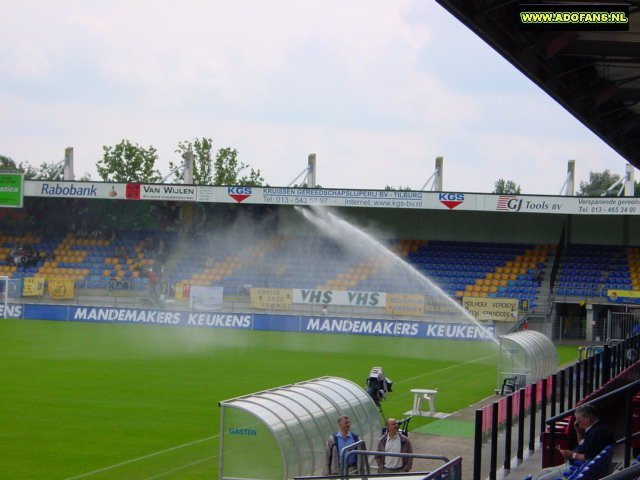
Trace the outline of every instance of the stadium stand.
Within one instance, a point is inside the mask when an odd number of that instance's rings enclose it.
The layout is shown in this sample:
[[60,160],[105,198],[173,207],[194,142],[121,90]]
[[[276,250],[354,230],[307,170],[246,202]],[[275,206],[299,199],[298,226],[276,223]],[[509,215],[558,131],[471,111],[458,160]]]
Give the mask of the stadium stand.
[[[46,241],[39,237],[30,235],[20,236],[0,236],[1,248],[0,252],[3,256],[5,265],[0,266],[0,270],[12,278],[60,278],[74,280],[76,287],[106,289],[117,283],[128,282],[130,289],[141,290],[145,288],[145,271],[153,266],[158,251],[149,248],[149,236],[143,233],[123,232],[120,239],[111,240],[92,238],[79,238],[73,234],[49,237]],[[34,252],[33,261],[29,261],[29,255],[25,252]]]
[[[633,247],[590,245],[571,245],[566,247],[561,259],[557,278],[555,284],[554,293],[561,297],[608,297],[608,290],[640,290],[640,249]],[[638,299],[630,298],[627,303],[639,303]]]
[[483,297],[502,298],[535,299],[538,294],[543,273],[549,254],[554,248],[548,245],[529,245],[447,242],[431,242],[408,255],[415,267],[430,277],[450,295],[460,297],[466,294]]
[[[305,236],[271,235],[257,241],[252,238],[227,242],[224,236],[214,236],[206,241],[179,239],[175,232],[133,231],[124,230],[113,234],[110,238],[81,238],[72,233],[51,236],[45,242],[40,236],[1,236],[0,253],[5,260],[0,267],[0,272],[14,278],[34,277],[74,279],[77,288],[97,289],[115,287],[142,290],[149,284],[148,272],[155,270],[173,290],[185,285],[220,285],[234,293],[241,293],[248,286],[420,293],[422,287],[404,271],[392,270],[382,259],[346,251],[331,239]],[[390,248],[419,272],[427,276],[451,296],[470,295],[493,298],[511,298],[535,300],[540,292],[540,283],[549,255],[556,247],[547,245],[524,245],[394,239],[387,242]],[[37,252],[37,260],[27,265],[24,259],[24,249]]]
[[[212,239],[207,249],[188,256],[183,254],[174,267],[169,260],[165,270],[172,283],[198,285],[220,284],[234,293],[246,286],[280,288],[299,288],[420,293],[422,287],[404,271],[397,269],[390,271],[391,267],[381,257],[369,257],[343,251],[338,244],[329,239],[321,239],[302,236],[272,236],[259,242],[229,245]],[[541,278],[551,246],[483,244],[394,239],[389,241],[390,247],[394,250],[419,272],[428,276],[448,294],[452,296],[467,294],[495,298],[511,298],[535,300],[539,292]],[[183,247],[190,252],[194,248]]]
[[[77,288],[96,289],[116,288],[142,291],[148,288],[153,275],[160,276],[167,294],[189,285],[222,285],[229,294],[245,294],[248,287],[292,288],[407,293],[422,293],[425,289],[405,269],[393,268],[380,256],[346,249],[330,238],[307,235],[278,235],[270,233],[260,237],[236,237],[229,243],[223,234],[202,239],[186,237],[175,231],[160,232],[156,230],[123,230],[99,236],[86,235],[82,237],[75,232],[59,232],[45,237],[32,233],[0,236],[0,274],[15,278],[36,277],[73,279]],[[556,245],[434,241],[419,239],[390,239],[386,244],[397,255],[452,297],[468,296],[525,300],[532,306],[548,302],[551,292],[556,297],[597,297],[609,300],[609,290],[640,291],[640,248],[602,245],[567,245],[559,253]],[[640,304],[640,298],[626,298],[625,303]],[[552,275],[554,261],[558,271]]]

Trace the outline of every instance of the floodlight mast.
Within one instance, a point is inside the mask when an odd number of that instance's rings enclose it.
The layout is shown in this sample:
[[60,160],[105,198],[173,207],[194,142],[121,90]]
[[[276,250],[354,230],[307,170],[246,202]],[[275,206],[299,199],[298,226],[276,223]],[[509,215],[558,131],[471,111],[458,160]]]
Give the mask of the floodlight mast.
[[438,156],[435,160],[435,169],[431,176],[427,180],[422,186],[419,190],[421,191],[425,191],[427,186],[431,183],[430,191],[443,191],[443,156]]
[[634,170],[633,165],[627,164],[625,174],[605,191],[600,196],[605,196],[609,193],[613,191],[616,187],[620,186],[616,196],[621,196],[624,189],[625,195],[623,196],[634,196],[635,190],[634,174]]
[[62,174],[63,180],[70,181],[74,180],[73,161],[73,147],[67,147],[65,150],[65,155],[64,159],[43,169],[33,177],[36,180],[41,179],[51,174],[56,175],[56,176]]
[[193,172],[194,166],[193,155],[193,151],[190,149],[185,152],[182,155],[184,162],[172,170],[162,179],[160,183],[163,183],[173,175],[182,170],[182,183],[187,184],[193,184]]
[[294,178],[286,187],[290,187],[295,184],[297,180],[301,178],[304,175],[302,182],[303,186],[311,188],[315,188],[316,184],[316,153],[311,153],[308,157],[308,163],[307,167]]
[[51,174],[58,175],[62,173],[65,181],[68,178],[64,178],[64,168],[65,160],[61,160],[61,161],[43,169],[33,177],[36,180],[41,179]]
[[569,160],[567,168],[567,175],[563,184],[560,190],[559,195],[574,196],[575,180],[575,160]]
[[74,155],[74,151],[73,147],[66,147],[65,150],[64,169],[63,176],[64,180],[74,180],[74,165],[73,161]]
[[308,157],[308,172],[306,184],[309,188],[316,188],[316,153],[311,153]]

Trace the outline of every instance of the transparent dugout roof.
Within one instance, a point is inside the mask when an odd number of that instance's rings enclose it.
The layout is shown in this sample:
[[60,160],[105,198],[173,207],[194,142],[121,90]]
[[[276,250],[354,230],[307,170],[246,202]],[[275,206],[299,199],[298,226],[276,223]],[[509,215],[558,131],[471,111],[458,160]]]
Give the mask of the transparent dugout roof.
[[381,422],[377,407],[365,390],[351,381],[336,377],[323,377],[317,379],[277,388],[221,402],[221,432],[219,474],[220,479],[252,478],[271,479],[299,476],[319,475],[323,473],[325,445],[329,436],[337,430],[337,419],[344,414],[350,417],[353,431],[372,448],[380,432]]
[[531,330],[526,330],[500,336],[500,345],[499,381],[509,376],[518,375],[526,375],[526,383],[532,383],[549,376],[557,371],[558,367],[557,351],[552,341],[542,333]]

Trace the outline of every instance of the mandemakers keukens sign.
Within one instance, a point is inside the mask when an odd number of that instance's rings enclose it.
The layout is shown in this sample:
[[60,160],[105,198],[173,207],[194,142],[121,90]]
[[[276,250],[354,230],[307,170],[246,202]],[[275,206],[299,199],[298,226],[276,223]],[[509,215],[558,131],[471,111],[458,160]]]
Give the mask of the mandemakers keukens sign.
[[22,208],[23,204],[24,189],[23,186],[23,173],[0,173],[0,207]]

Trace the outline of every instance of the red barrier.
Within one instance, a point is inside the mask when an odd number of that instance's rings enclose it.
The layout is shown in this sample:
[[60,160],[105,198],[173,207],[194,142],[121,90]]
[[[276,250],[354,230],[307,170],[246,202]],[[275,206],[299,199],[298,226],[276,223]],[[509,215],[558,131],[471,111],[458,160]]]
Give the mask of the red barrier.
[[[536,387],[536,406],[540,405],[542,396],[543,380],[539,381],[515,392],[510,395],[513,399],[513,406],[514,404],[512,419],[514,422],[518,417],[518,407],[520,399],[520,395],[524,395],[525,410],[531,409],[531,390]],[[492,423],[492,404],[486,406],[482,409],[483,413],[482,420],[482,431],[483,435],[491,431]],[[498,399],[498,425],[506,424],[507,416],[507,396]],[[551,377],[547,378],[547,398],[551,395],[552,389],[552,384]]]

